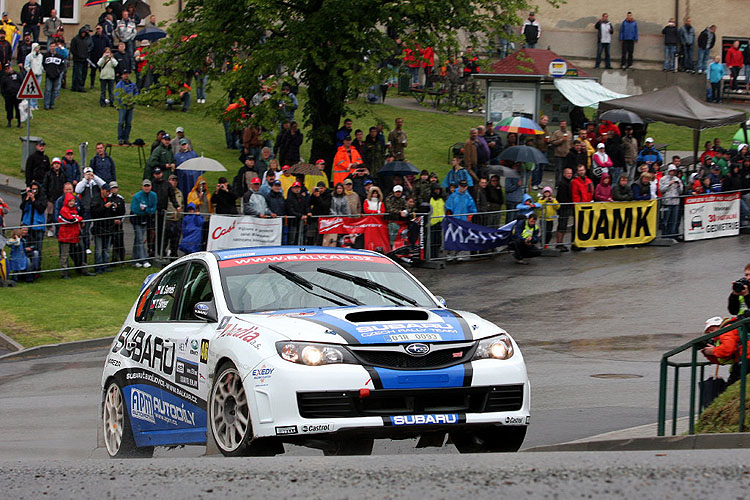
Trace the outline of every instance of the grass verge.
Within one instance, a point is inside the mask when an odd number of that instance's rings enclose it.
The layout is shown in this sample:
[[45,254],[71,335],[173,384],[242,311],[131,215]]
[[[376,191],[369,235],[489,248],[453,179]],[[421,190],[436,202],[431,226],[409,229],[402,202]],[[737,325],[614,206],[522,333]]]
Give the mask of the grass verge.
[[[731,433],[738,432],[739,416],[739,401],[740,385],[739,381],[729,387],[707,407],[700,416],[696,425],[696,433]],[[746,396],[745,421],[745,429],[750,429],[750,382],[747,381],[749,390]],[[750,381],[750,375],[745,380]]]

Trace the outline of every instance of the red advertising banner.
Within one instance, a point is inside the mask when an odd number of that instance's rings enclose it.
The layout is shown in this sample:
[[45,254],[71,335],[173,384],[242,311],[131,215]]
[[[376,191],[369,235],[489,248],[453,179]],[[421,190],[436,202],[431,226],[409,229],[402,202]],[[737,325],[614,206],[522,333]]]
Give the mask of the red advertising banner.
[[365,249],[369,250],[389,252],[391,250],[387,224],[382,217],[370,216],[357,218],[349,217],[337,217],[321,218],[319,221],[319,234],[364,234],[365,242]]

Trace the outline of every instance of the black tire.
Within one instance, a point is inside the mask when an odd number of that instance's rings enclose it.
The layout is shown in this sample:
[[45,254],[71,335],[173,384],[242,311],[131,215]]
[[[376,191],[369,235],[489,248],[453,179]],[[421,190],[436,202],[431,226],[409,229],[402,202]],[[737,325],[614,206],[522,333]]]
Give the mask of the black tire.
[[374,439],[354,439],[356,440],[339,441],[335,441],[332,447],[323,450],[325,456],[342,456],[365,455],[371,455],[373,450],[374,443]]
[[154,446],[137,447],[133,436],[126,404],[121,388],[117,382],[111,381],[107,386],[104,396],[102,415],[102,422],[106,449],[111,458],[149,458],[153,456]]
[[485,453],[508,452],[517,452],[523,443],[527,430],[527,426],[507,426],[505,427],[496,427],[486,428],[474,431],[467,431],[452,433],[451,440],[456,447],[459,453]]
[[274,439],[264,439],[254,440],[249,405],[242,381],[234,364],[228,361],[221,364],[216,370],[208,401],[208,431],[222,454],[229,457],[250,456],[272,456],[284,452],[283,445]]

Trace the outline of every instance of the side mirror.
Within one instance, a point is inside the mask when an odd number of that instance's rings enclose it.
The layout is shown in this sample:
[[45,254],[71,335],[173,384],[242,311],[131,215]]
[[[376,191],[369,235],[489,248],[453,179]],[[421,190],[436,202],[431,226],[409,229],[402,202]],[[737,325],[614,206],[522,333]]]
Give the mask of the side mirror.
[[198,302],[194,307],[194,315],[197,319],[202,320],[208,321],[213,323],[218,321],[216,309],[213,300],[208,302]]
[[435,296],[441,306],[446,307],[446,303],[445,299],[441,296]]

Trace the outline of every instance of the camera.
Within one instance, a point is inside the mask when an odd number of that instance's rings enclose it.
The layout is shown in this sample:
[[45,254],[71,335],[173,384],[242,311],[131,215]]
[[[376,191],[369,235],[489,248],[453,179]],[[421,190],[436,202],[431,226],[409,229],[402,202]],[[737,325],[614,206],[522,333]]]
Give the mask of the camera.
[[743,277],[732,283],[732,291],[738,294],[742,292],[745,288],[746,287],[750,287],[750,282],[748,279]]

